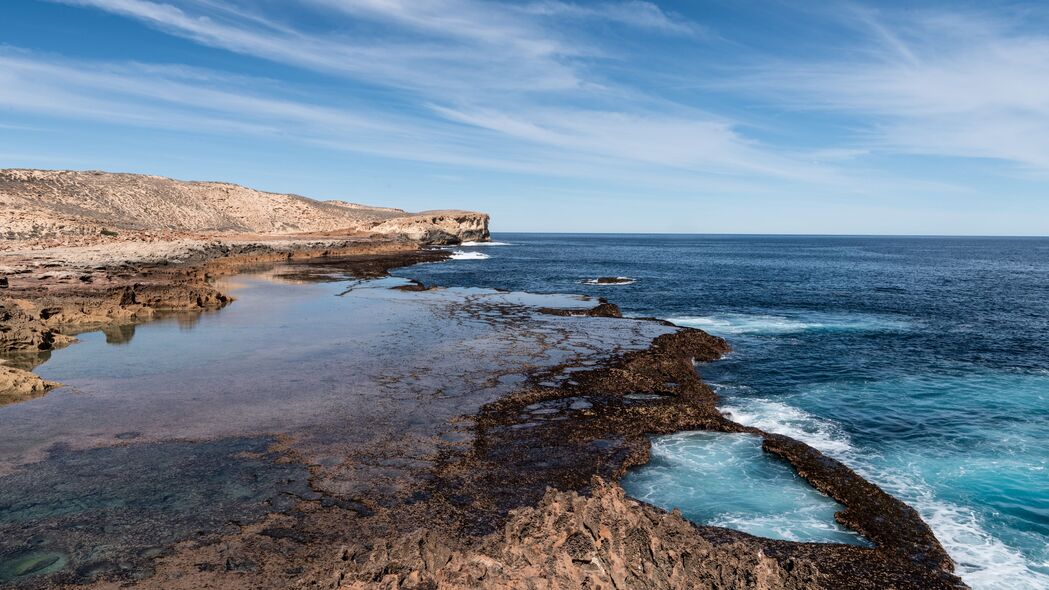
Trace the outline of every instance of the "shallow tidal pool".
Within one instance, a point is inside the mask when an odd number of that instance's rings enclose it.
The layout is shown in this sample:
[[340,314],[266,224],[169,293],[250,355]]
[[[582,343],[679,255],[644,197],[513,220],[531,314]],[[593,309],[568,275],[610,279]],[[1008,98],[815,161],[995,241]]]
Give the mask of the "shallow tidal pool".
[[632,470],[621,482],[625,490],[634,497],[667,510],[680,509],[683,516],[698,524],[721,526],[768,538],[794,541],[839,543],[869,545],[863,537],[840,526],[834,519],[834,513],[844,508],[837,502],[815,490],[795,473],[789,465],[762,451],[760,438],[754,435],[705,432],[685,432],[653,438],[650,463]]

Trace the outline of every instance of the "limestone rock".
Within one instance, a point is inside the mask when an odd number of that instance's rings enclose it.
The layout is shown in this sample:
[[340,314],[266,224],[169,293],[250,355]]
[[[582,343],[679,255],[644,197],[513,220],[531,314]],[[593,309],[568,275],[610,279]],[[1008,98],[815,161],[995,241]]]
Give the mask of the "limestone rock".
[[502,530],[486,538],[476,550],[453,551],[431,532],[421,530],[393,542],[384,542],[365,553],[355,551],[347,560],[350,569],[339,573],[343,590],[371,588],[401,589],[442,588],[534,589],[617,588],[645,589],[660,588],[792,589],[820,587],[819,572],[809,563],[792,564],[788,569],[745,542],[714,543],[698,534],[695,527],[676,513],[667,513],[627,498],[621,487],[596,480],[590,497],[550,489],[538,506],[516,510]]
[[132,241],[168,241],[185,237],[246,234],[267,235],[315,234],[336,235],[400,234],[424,243],[456,243],[460,241],[488,239],[488,215],[463,211],[436,211],[414,214],[399,209],[366,206],[336,201],[319,201],[296,195],[264,192],[233,184],[217,182],[187,182],[156,176],[85,171],[60,171],[9,169],[0,171],[0,251],[26,247],[34,249]]
[[59,385],[58,383],[47,381],[28,371],[0,365],[0,405],[29,399],[41,396]]
[[453,244],[462,241],[485,241],[490,239],[488,227],[489,215],[465,211],[432,211],[388,220],[374,227],[373,231],[385,234],[401,234],[412,240],[430,244]]

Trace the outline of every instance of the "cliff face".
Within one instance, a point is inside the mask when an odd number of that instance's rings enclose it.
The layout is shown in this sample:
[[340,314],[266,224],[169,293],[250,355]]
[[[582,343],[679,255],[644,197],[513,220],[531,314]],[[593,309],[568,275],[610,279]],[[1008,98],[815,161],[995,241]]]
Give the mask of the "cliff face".
[[429,243],[453,243],[457,241],[486,241],[490,239],[488,227],[490,217],[486,214],[464,211],[430,211],[404,217],[399,217],[382,222],[374,227],[373,231],[386,234],[392,233],[405,235],[413,240]]
[[456,243],[460,241],[488,239],[487,214],[462,211],[434,211],[416,215],[402,210],[331,201],[323,202],[296,195],[263,192],[233,184],[213,182],[185,182],[157,176],[95,172],[0,169],[0,250],[83,245],[140,239],[161,240],[200,235],[216,236],[237,234],[282,235],[317,233],[332,235],[400,234],[424,243]]

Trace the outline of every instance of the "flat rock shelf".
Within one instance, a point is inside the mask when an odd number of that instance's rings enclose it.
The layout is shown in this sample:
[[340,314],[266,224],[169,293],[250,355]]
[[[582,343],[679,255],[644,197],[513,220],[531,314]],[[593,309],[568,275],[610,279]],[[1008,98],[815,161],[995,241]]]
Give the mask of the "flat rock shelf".
[[[153,321],[79,334],[80,343],[33,360],[42,379],[64,384],[47,395],[0,408],[0,583],[13,589],[63,586],[173,588],[330,588],[517,587],[537,579],[552,587],[635,587],[835,588],[839,587],[959,588],[943,550],[913,512],[834,461],[795,441],[737,425],[717,413],[714,393],[699,380],[692,363],[713,360],[729,349],[722,339],[655,321],[623,319],[611,304],[570,295],[536,295],[480,289],[434,288],[396,278],[362,278],[337,258],[268,267],[223,279],[215,287],[237,301],[218,311],[158,314]],[[699,429],[751,433],[817,488],[845,505],[837,520],[870,539],[872,546],[780,542],[704,525],[626,498],[616,482],[630,467],[648,461],[649,435]]]

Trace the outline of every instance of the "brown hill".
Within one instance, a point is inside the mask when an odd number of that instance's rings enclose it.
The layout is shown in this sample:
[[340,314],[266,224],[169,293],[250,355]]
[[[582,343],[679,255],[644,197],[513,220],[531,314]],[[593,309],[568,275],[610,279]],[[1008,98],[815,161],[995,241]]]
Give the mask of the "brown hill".
[[132,240],[166,240],[187,237],[235,235],[281,235],[304,234],[338,235],[399,234],[428,244],[488,239],[488,215],[464,211],[436,211],[414,214],[398,209],[366,206],[338,201],[319,201],[296,195],[264,192],[229,183],[179,181],[164,177],[91,171],[59,171],[10,169],[0,170],[0,250],[83,245]]

